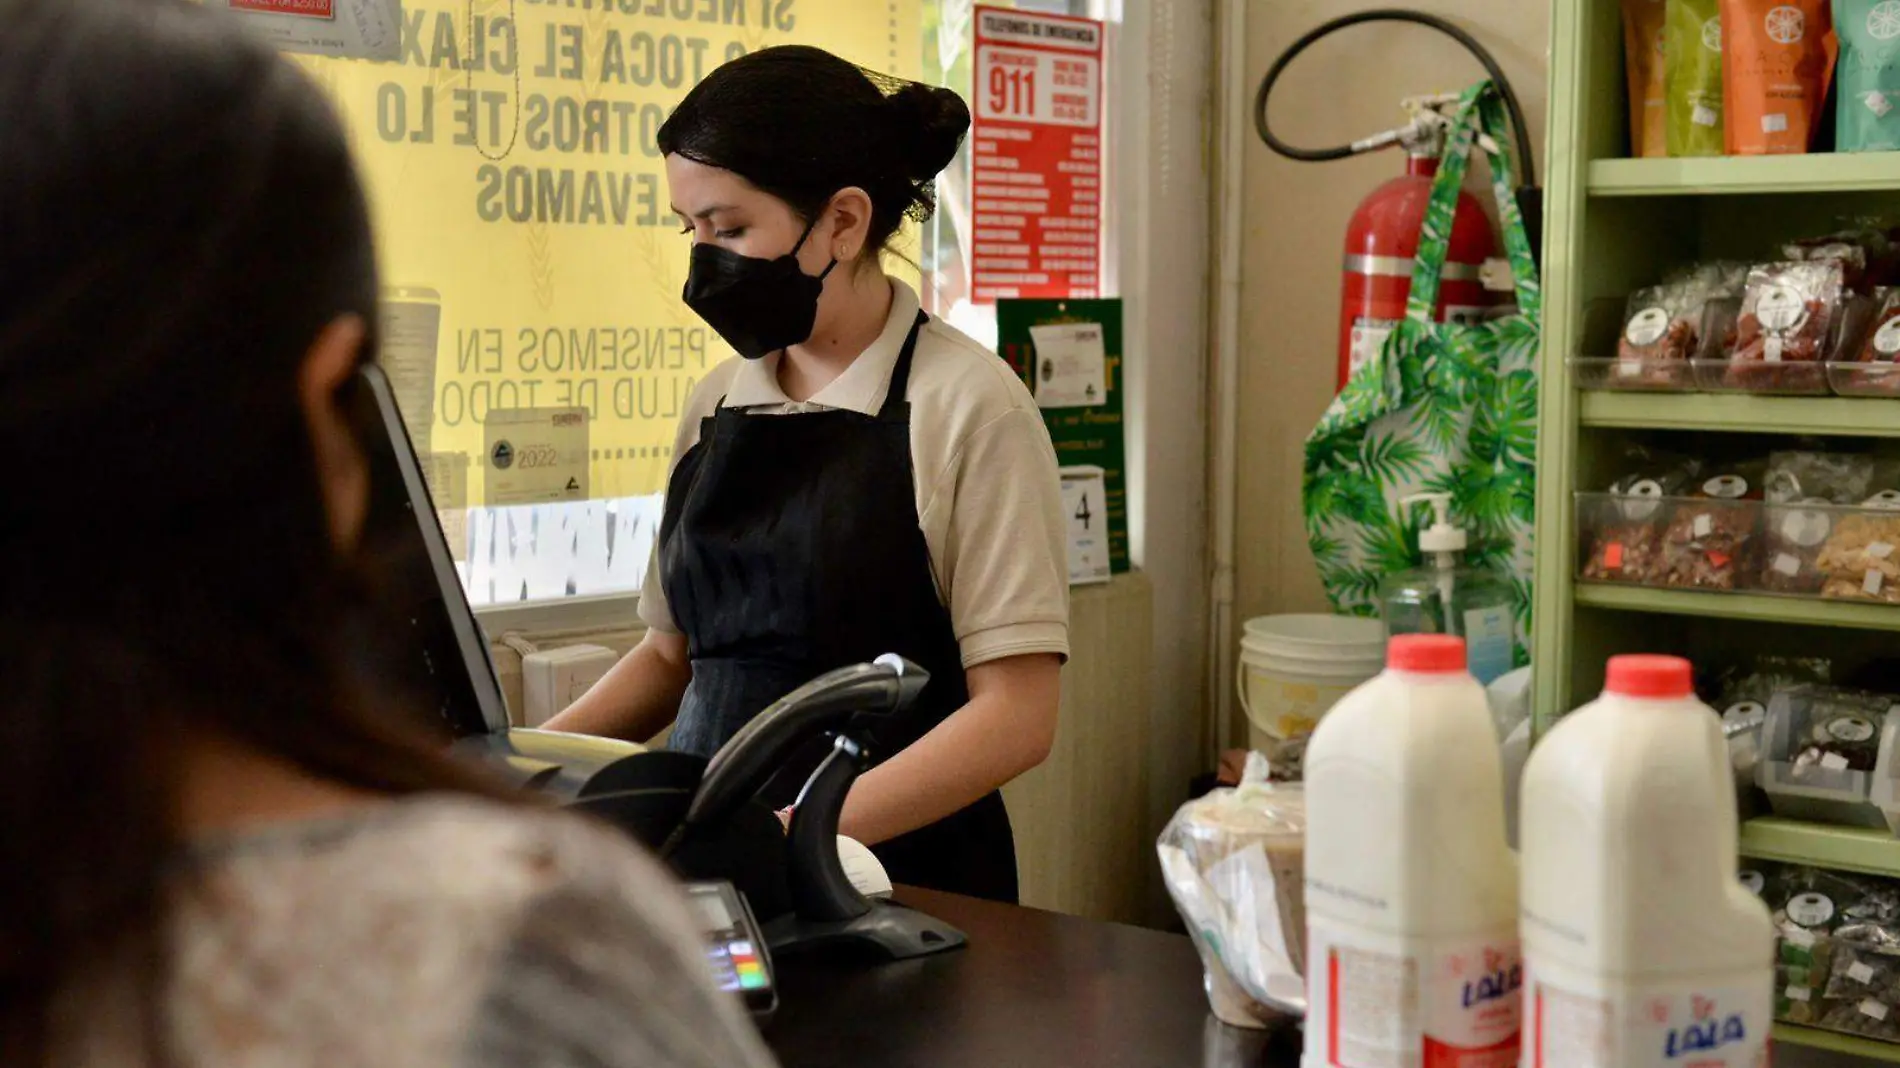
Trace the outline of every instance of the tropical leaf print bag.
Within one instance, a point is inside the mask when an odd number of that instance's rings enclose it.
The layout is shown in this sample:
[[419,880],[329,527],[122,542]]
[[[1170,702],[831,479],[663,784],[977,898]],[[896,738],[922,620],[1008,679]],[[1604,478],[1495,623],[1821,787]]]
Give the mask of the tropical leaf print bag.
[[[1517,663],[1527,663],[1537,407],[1535,361],[1539,343],[1541,301],[1535,265],[1514,196],[1511,161],[1499,146],[1506,140],[1503,110],[1492,83],[1483,82],[1464,92],[1421,229],[1406,317],[1336,399],[1305,443],[1303,502],[1308,538],[1329,597],[1339,611],[1361,615],[1377,615],[1379,585],[1388,573],[1421,564],[1416,536],[1430,509],[1406,509],[1399,500],[1419,492],[1449,492],[1456,520],[1471,536],[1466,562],[1505,571],[1514,585],[1518,626]],[[1516,291],[1517,313],[1474,325],[1432,320],[1456,202],[1474,146],[1486,153]]]

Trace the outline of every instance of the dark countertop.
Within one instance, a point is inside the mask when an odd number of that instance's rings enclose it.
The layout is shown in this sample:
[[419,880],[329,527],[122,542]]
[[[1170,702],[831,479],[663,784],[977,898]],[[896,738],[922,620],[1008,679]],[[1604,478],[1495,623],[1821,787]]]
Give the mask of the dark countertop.
[[1200,962],[1190,942],[1182,936],[904,888],[897,898],[961,929],[971,937],[967,948],[919,960],[881,964],[796,957],[776,962],[782,1005],[764,1033],[786,1068],[1016,1068],[1294,1068],[1298,1061],[1298,1032],[1274,1038],[1221,1026],[1208,1012]]
[[[1296,1028],[1269,1035],[1224,1027],[1208,1013],[1199,958],[1185,937],[905,888],[898,899],[963,929],[971,938],[964,949],[914,961],[891,963],[796,957],[777,962],[782,1005],[764,1034],[787,1068],[1298,1068],[1299,1038]],[[1773,1051],[1777,1068],[1849,1068],[1871,1062],[1780,1044]]]

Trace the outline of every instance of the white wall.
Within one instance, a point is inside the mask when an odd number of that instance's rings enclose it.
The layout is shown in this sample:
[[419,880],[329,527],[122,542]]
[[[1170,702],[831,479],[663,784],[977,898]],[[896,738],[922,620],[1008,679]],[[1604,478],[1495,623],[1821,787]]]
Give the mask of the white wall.
[[1129,0],[1121,5],[1119,31],[1112,40],[1119,82],[1111,89],[1112,154],[1115,164],[1119,291],[1124,299],[1129,392],[1128,425],[1132,554],[1153,585],[1153,668],[1150,679],[1129,679],[1150,693],[1149,824],[1140,833],[1151,836],[1184,799],[1188,780],[1203,764],[1207,583],[1207,366],[1209,134],[1213,0]]

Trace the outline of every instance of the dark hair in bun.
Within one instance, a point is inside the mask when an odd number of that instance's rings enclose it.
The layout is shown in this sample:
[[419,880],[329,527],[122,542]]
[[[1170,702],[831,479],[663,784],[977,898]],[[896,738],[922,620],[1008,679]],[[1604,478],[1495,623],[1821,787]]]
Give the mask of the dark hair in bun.
[[870,72],[820,49],[807,46],[780,46],[752,53],[722,65],[692,90],[657,133],[660,151],[733,172],[789,204],[802,219],[814,218],[837,191],[854,186],[866,191],[873,203],[868,246],[882,251],[907,217],[922,222],[934,212],[934,178],[953,161],[972,120],[967,106],[953,91]]

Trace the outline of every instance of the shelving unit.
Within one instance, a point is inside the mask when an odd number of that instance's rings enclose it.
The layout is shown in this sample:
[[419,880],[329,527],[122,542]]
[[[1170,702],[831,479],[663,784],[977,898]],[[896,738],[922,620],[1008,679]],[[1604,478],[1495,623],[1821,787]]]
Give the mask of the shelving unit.
[[[1587,308],[1657,281],[1668,266],[1709,258],[1762,259],[1783,240],[1824,231],[1844,215],[1894,215],[1900,204],[1900,153],[1759,158],[1629,159],[1620,5],[1594,0],[1552,0],[1551,106],[1548,139],[1544,259],[1545,321],[1541,364],[1534,649],[1536,725],[1540,731],[1599,690],[1606,657],[1618,653],[1768,649],[1824,655],[1892,645],[1887,632],[1900,630],[1900,606],[1578,583],[1575,492],[1597,490],[1632,436],[1692,450],[1719,434],[1739,451],[1766,453],[1793,434],[1862,439],[1872,448],[1900,454],[1900,400],[1697,394],[1594,393],[1577,391],[1567,358],[1613,354],[1583,351]],[[1900,840],[1885,832],[1822,826],[1769,818],[1746,823],[1739,848],[1748,856],[1900,878]],[[1900,1046],[1785,1024],[1775,1031],[1777,1040],[1900,1063]]]
[[1811,864],[1829,869],[1900,878],[1900,840],[1885,830],[1829,826],[1763,816],[1743,825],[1740,853],[1744,856],[1761,860]]
[[1900,437],[1900,405],[1891,399],[1751,396],[1743,394],[1673,394],[1592,392],[1579,394],[1579,424],[1586,428],[1653,429],[1747,433],[1805,434],[1823,431],[1834,436]]
[[1900,190],[1900,152],[1759,157],[1724,157],[1673,159],[1597,159],[1588,164],[1586,175],[1587,191],[1591,197],[1636,196],[1718,195],[1882,191]]
[[1783,1023],[1777,1023],[1772,1031],[1775,1042],[1820,1049],[1873,1060],[1890,1061],[1895,1059],[1894,1046],[1889,1043],[1826,1030]]
[[1574,601],[1578,606],[1624,612],[1639,612],[1666,615],[1867,630],[1900,630],[1900,611],[1889,605],[1835,602],[1766,594],[1740,594],[1599,584],[1577,584]]

